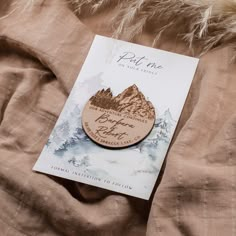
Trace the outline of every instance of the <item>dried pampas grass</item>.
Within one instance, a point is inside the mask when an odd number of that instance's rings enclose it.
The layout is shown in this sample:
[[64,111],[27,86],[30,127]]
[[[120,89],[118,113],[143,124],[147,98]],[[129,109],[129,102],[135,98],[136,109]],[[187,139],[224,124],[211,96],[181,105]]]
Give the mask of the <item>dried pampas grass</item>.
[[94,14],[101,11],[107,7],[108,6],[115,5],[119,4],[120,0],[67,0],[72,7],[75,14],[79,16],[87,13]]
[[187,42],[192,50],[197,46],[201,48],[201,52],[204,53],[211,49],[223,44],[232,44],[236,38],[236,0],[152,0],[72,0],[68,0],[72,5],[74,10],[77,15],[83,14],[84,9],[91,14],[103,11],[107,6],[116,4],[118,11],[118,15],[114,18],[113,22],[116,26],[114,37],[119,38],[122,34],[122,38],[129,40],[131,40],[141,33],[145,29],[151,28],[155,38],[153,41],[153,47],[158,41],[164,32],[172,31],[176,32],[176,36],[180,37]]
[[[113,37],[117,38],[121,38],[128,40],[132,40],[143,32],[143,30],[150,31],[154,36],[153,45],[154,47],[164,33],[174,32],[176,36],[187,42],[191,51],[197,47],[202,54],[218,46],[228,44],[232,45],[233,50],[236,51],[236,47],[234,42],[236,39],[236,0],[64,0],[69,3],[76,15],[80,16],[99,13],[106,10],[107,7],[117,7],[117,14],[112,21],[115,29]],[[20,8],[24,10],[29,9],[36,2],[40,2],[43,0],[23,0],[19,2],[15,0],[12,4],[11,10],[9,14],[12,14],[16,9]],[[3,15],[0,19],[7,17]]]

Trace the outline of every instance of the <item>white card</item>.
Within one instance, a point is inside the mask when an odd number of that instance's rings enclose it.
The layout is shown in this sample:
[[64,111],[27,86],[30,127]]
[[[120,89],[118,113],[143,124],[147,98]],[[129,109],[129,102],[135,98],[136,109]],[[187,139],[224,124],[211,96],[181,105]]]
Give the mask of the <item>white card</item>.
[[[158,176],[169,146],[183,107],[199,60],[194,58],[147,47],[101,36],[96,36],[79,75],[57,122],[33,170],[65,178],[144,199],[149,199]],[[133,84],[137,85],[144,95],[155,107],[156,118],[154,127],[149,135],[142,141],[132,146],[121,149],[110,149],[97,145],[84,132],[81,122],[81,114],[86,103],[98,90],[111,88],[113,95],[117,95]]]

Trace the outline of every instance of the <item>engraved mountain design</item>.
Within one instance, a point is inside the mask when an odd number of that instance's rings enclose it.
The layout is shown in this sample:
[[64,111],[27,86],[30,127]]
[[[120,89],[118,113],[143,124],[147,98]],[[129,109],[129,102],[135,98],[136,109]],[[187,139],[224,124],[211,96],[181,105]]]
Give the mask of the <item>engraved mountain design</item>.
[[150,119],[154,119],[155,117],[155,111],[153,106],[151,102],[146,100],[145,97],[142,92],[139,91],[138,87],[134,84],[126,89],[121,93],[118,95],[114,97],[110,89],[111,88],[109,88],[105,90],[103,89],[99,91],[93,96],[90,99],[91,105],[93,105],[104,109],[108,109],[123,113],[124,113],[137,116],[144,118]]

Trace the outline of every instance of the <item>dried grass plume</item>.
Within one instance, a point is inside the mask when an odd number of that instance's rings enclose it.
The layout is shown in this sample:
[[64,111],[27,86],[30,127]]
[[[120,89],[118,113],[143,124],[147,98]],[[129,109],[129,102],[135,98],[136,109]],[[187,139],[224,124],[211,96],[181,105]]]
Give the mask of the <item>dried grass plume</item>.
[[151,26],[155,38],[153,42],[154,47],[164,32],[172,29],[179,30],[175,33],[189,44],[190,49],[194,49],[195,45],[200,45],[203,54],[211,49],[223,44],[230,44],[232,45],[236,38],[236,0],[66,0],[69,1],[77,15],[83,14],[83,12],[94,14],[103,10],[110,5],[116,5],[118,10],[118,14],[113,21],[116,25],[116,30],[113,36],[119,38],[121,34],[122,37],[131,40],[139,34],[145,29]]

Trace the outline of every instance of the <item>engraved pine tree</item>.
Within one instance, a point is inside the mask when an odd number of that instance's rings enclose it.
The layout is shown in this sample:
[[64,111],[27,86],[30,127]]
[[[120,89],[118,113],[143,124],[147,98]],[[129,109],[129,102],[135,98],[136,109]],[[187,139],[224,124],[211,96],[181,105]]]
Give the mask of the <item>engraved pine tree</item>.
[[141,91],[139,91],[138,87],[134,84],[126,89],[121,93],[117,96],[113,97],[111,90],[109,88],[105,90],[103,89],[99,91],[93,96],[90,99],[91,105],[106,109],[110,109],[115,111],[129,114],[139,116],[145,118],[151,119],[155,118],[155,111],[153,106],[151,102],[146,100],[145,97]]

